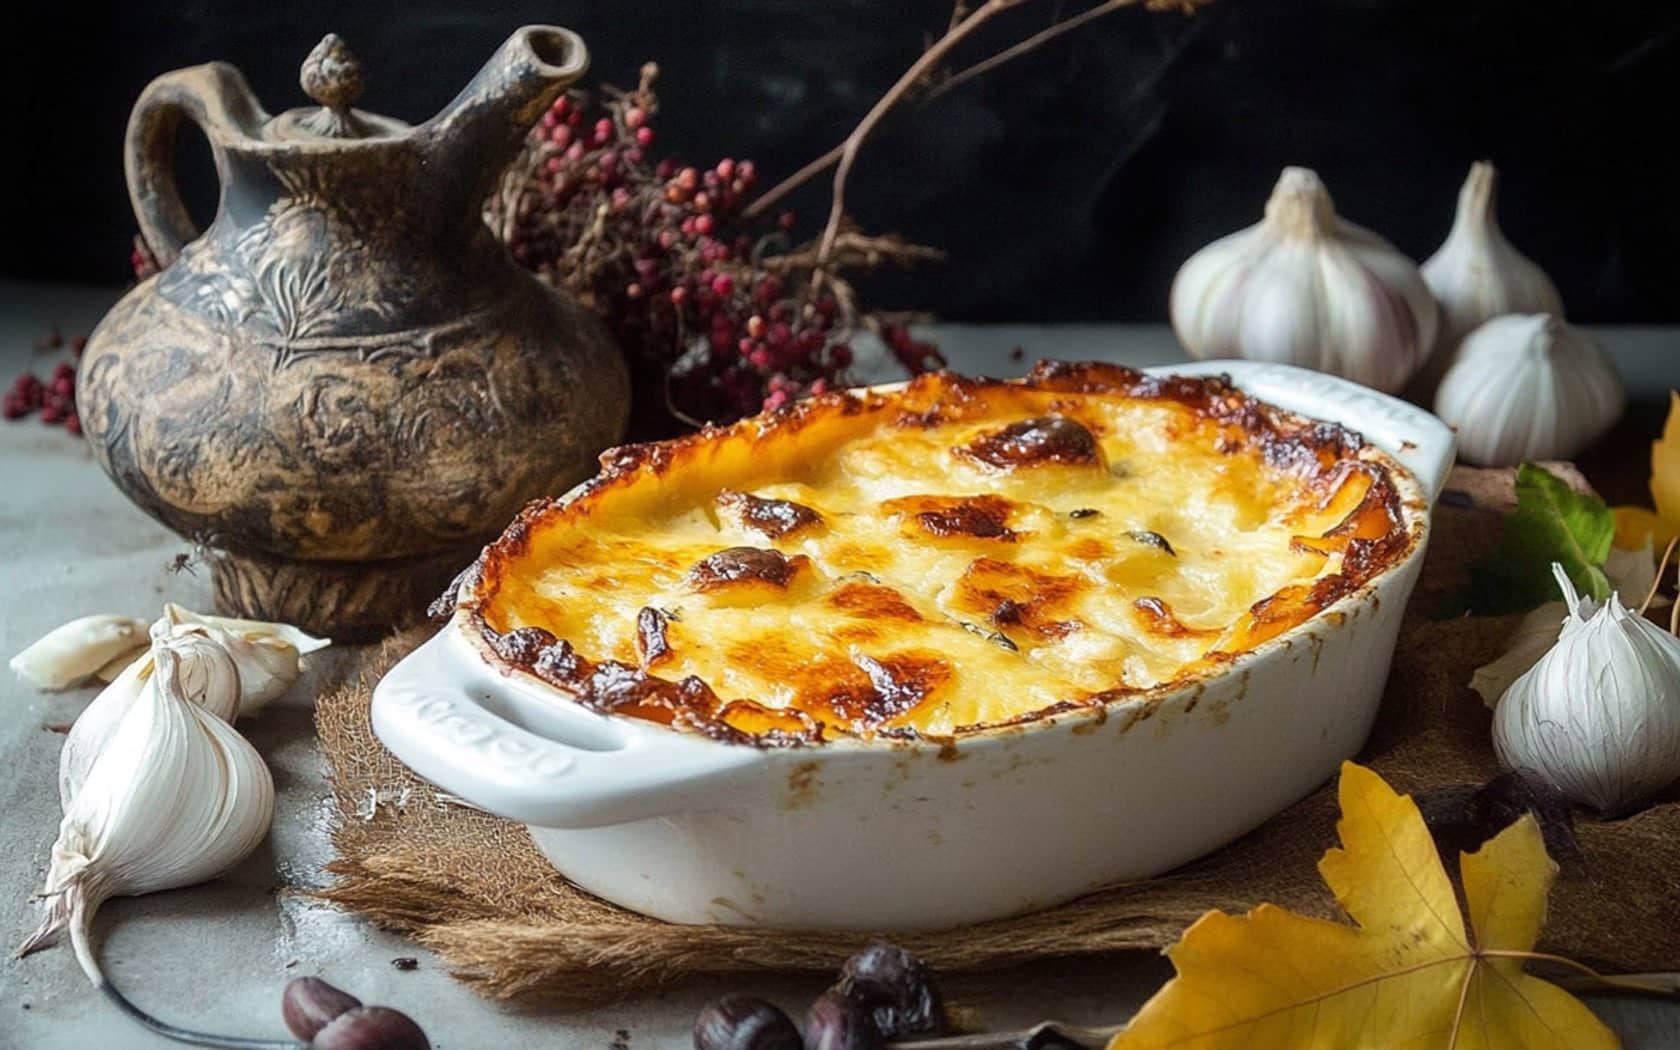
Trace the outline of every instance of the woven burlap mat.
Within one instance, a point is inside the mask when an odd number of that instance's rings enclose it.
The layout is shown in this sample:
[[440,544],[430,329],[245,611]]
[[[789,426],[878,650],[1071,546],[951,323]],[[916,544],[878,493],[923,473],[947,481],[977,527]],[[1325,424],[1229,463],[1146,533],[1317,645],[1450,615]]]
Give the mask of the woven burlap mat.
[[[319,699],[317,723],[336,803],[334,880],[317,895],[421,941],[478,991],[494,998],[541,994],[577,1003],[600,1002],[698,973],[832,969],[869,937],[858,933],[679,926],[643,917],[599,900],[563,881],[537,851],[522,826],[461,806],[412,775],[377,742],[369,726],[369,690],[383,671],[428,635],[416,630],[364,651],[346,686]],[[1037,914],[939,932],[893,935],[942,971],[996,968],[1040,958],[1164,947],[1208,908],[1244,911],[1265,900],[1311,916],[1340,917],[1316,870],[1317,859],[1335,841],[1333,785],[1328,785],[1243,839],[1168,876],[1114,887]],[[1467,563],[1496,543],[1500,518],[1488,509],[1510,500],[1509,474],[1459,471],[1450,487],[1474,494],[1478,507],[1441,506],[1422,579],[1405,620],[1377,727],[1362,758],[1403,791],[1486,781],[1498,771],[1489,744],[1489,714],[1467,684],[1473,669],[1500,653],[1519,617],[1432,619],[1425,612],[1464,584]],[[1680,969],[1680,803],[1667,802],[1624,820],[1607,822],[1577,817],[1583,857],[1566,864],[1554,894],[1543,948],[1616,971]]]

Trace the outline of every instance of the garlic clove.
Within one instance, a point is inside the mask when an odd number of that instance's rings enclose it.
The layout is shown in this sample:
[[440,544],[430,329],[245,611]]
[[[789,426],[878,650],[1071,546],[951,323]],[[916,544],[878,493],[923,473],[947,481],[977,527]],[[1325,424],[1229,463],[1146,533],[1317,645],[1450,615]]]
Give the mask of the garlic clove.
[[214,628],[190,624],[182,624],[173,628],[174,637],[202,639],[215,646],[230,658],[236,675],[237,708],[228,720],[251,715],[285,692],[301,674],[298,651],[287,643],[271,639],[250,642]]
[[328,647],[332,644],[330,640],[311,635],[294,626],[282,623],[200,614],[170,601],[164,605],[164,617],[172,624],[194,624],[217,629],[248,641],[272,640],[287,643],[301,654],[308,654]]
[[1554,646],[1507,689],[1494,712],[1493,737],[1496,753],[1505,768],[1530,770],[1554,784],[1566,797],[1612,816],[1623,813],[1680,778],[1680,639],[1623,606],[1617,593],[1599,607],[1580,599],[1560,565],[1553,569],[1565,596],[1566,618]]
[[97,986],[104,983],[88,940],[93,913],[109,896],[142,894],[195,884],[217,876],[251,853],[268,833],[274,798],[272,778],[257,751],[226,722],[188,698],[182,656],[169,644],[156,644],[153,651],[154,673],[117,722],[108,744],[97,753],[64,813],[43,892],[50,902],[46,919],[19,949],[19,955],[49,945],[68,929],[80,963]]
[[1422,275],[1441,308],[1440,333],[1417,384],[1425,394],[1432,392],[1455,361],[1463,338],[1483,323],[1501,315],[1541,313],[1564,316],[1563,302],[1554,284],[1542,269],[1508,242],[1499,224],[1496,211],[1497,171],[1489,161],[1474,163],[1460,191],[1454,223],[1445,241],[1421,268]]
[[285,692],[299,677],[302,667],[300,657],[331,645],[330,641],[312,636],[290,625],[203,615],[169,602],[165,607],[163,622],[168,622],[179,632],[199,632],[213,638],[226,648],[238,669],[242,693],[238,715],[251,715]]
[[101,750],[112,737],[125,716],[147,688],[153,669],[151,655],[149,651],[143,658],[134,661],[91,702],[76,719],[66,736],[59,758],[58,784],[61,807],[67,810]]
[[1572,458],[1609,429],[1621,415],[1626,397],[1620,378],[1605,352],[1585,333],[1548,314],[1500,316],[1479,327],[1462,342],[1456,363],[1447,371],[1435,398],[1434,413],[1457,430],[1459,457],[1466,462],[1486,466],[1510,466],[1527,461]]
[[108,684],[116,679],[124,671],[137,660],[144,659],[148,652],[148,646],[142,646],[131,650],[127,651],[115,657],[97,670],[93,677],[99,681]]
[[112,615],[94,615],[79,618],[56,628],[10,659],[9,665],[13,672],[36,687],[48,690],[64,689],[89,679],[115,658],[146,645],[146,623],[132,618]]
[[1260,223],[1212,242],[1189,258],[1175,277],[1169,303],[1175,333],[1188,352],[1199,358],[1238,357],[1285,362],[1330,372],[1379,389],[1395,391],[1418,369],[1435,337],[1438,309],[1416,266],[1385,239],[1337,216],[1330,197],[1317,174],[1305,168],[1287,168],[1277,182]]
[[174,660],[183,697],[225,722],[231,722],[239,710],[241,695],[239,672],[232,657],[217,641],[199,633],[177,634],[160,622],[152,627],[153,649],[132,664],[87,706],[71,727],[60,754],[59,789],[61,802],[67,810],[84,783],[98,757],[114,737],[127,713],[152,684],[158,652],[167,651]]

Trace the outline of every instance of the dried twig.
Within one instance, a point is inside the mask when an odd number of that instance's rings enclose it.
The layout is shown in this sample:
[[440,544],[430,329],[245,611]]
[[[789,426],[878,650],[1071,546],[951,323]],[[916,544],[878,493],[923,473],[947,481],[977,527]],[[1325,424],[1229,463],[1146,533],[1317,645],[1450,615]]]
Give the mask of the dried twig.
[[[921,98],[934,99],[956,87],[1106,15],[1142,2],[1151,11],[1178,9],[1188,13],[1209,0],[1107,0],[1075,16],[1055,22],[1030,37],[953,74],[927,88]],[[949,53],[958,38],[977,26],[976,19],[983,21],[1028,0],[993,0],[969,15],[965,4],[958,0],[945,36],[929,45],[921,60],[895,84],[876,106],[882,112],[911,95],[936,71],[937,59]],[[762,216],[788,195],[837,163],[867,135],[875,124],[869,117],[841,142],[759,196],[742,213],[749,218]],[[937,52],[934,62],[926,60]]]
[[808,163],[767,191],[760,195],[744,209],[743,216],[750,219],[762,216],[789,194],[838,162],[844,151],[846,143],[842,142]]
[[810,279],[813,292],[820,288],[845,212],[845,195],[846,183],[863,142],[895,104],[964,40],[988,21],[1005,11],[1017,6],[1027,0],[987,0],[983,5],[949,31],[912,64],[866,114],[845,140],[835,171],[830,212],[819,242],[816,266]]
[[929,99],[937,98],[961,84],[986,73],[1063,35],[1122,8],[1135,4],[1138,0],[1104,0],[1106,1],[1077,15],[1053,23],[1044,29],[1021,41],[944,79],[927,94]]
[[[830,256],[831,262],[840,267],[859,266],[872,269],[889,262],[906,266],[919,262],[938,261],[946,257],[939,249],[912,243],[895,234],[875,236],[863,234],[853,230],[844,230],[837,237]],[[787,253],[765,256],[761,262],[765,270],[781,273],[794,272],[812,267],[817,259],[817,246],[812,244]]]

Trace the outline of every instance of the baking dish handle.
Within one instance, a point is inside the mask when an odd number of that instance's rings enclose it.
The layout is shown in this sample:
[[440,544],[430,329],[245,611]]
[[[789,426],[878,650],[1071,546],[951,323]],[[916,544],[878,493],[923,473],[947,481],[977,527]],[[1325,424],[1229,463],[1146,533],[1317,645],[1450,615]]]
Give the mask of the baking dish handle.
[[1409,403],[1342,378],[1296,366],[1244,360],[1211,360],[1150,367],[1146,373],[1203,376],[1226,374],[1242,390],[1288,411],[1333,422],[1357,431],[1414,473],[1432,502],[1442,489],[1455,457],[1456,438],[1451,429],[1434,415]]
[[756,750],[724,747],[649,724],[610,718],[549,696],[536,686],[487,667],[453,622],[391,669],[374,689],[370,715],[375,736],[401,761],[420,776],[478,808],[529,825],[565,828],[597,827],[705,807],[710,789],[730,779],[729,774],[761,757]]

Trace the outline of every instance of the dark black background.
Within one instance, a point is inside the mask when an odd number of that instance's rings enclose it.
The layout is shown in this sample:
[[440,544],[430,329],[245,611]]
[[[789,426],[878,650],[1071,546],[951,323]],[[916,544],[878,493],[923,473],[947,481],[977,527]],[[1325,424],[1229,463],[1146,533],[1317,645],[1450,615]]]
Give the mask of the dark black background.
[[[1202,242],[1254,220],[1281,166],[1302,163],[1320,171],[1345,216],[1381,232],[1419,259],[1445,235],[1458,186],[1471,160],[1488,156],[1501,166],[1504,225],[1513,241],[1550,270],[1577,321],[1680,322],[1675,195],[1680,192],[1680,9],[1670,2],[1582,4],[1548,0],[1436,3],[1395,0],[1220,0],[1195,17],[1130,10],[1110,17],[941,98],[893,117],[860,159],[852,209],[870,229],[898,231],[949,251],[949,262],[875,284],[875,305],[925,307],[959,320],[1160,320],[1175,267]],[[120,141],[129,106],[152,75],[218,57],[239,65],[272,113],[302,103],[297,64],[325,31],[343,34],[369,70],[363,108],[420,121],[448,101],[513,27],[546,20],[581,31],[595,56],[590,79],[630,84],[644,59],[663,67],[659,147],[696,161],[747,155],[773,180],[834,144],[947,21],[944,0],[766,0],[333,3],[326,0],[198,0],[189,4],[37,5],[5,46],[5,276],[117,284],[126,279],[131,222],[121,176]],[[971,62],[1084,5],[1028,0],[963,53]],[[183,149],[183,179],[201,217],[214,205],[203,145]],[[827,204],[821,184],[796,199],[808,234]]]

